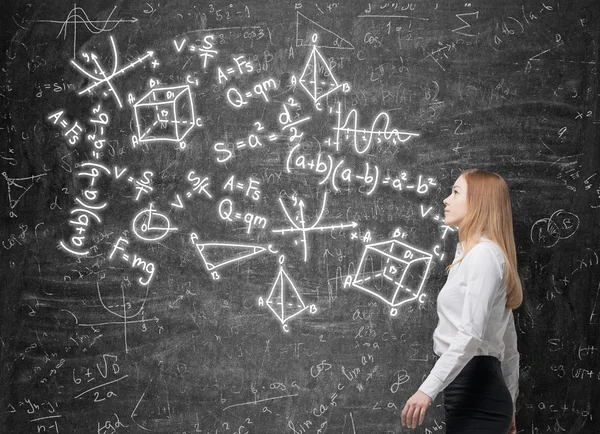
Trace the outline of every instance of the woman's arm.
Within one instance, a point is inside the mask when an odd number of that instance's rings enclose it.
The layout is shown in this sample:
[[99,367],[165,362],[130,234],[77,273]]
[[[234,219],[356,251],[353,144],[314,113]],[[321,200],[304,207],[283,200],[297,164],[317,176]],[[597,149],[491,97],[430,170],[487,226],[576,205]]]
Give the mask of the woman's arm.
[[498,300],[504,300],[503,295],[504,288],[502,283],[504,274],[502,265],[489,246],[482,243],[473,248],[462,262],[460,266],[466,267],[466,289],[461,318],[457,333],[453,338],[448,350],[443,353],[434,366],[430,374],[418,389],[434,399],[440,391],[453,381],[476,352],[484,336],[491,312]]
[[438,360],[429,375],[416,392],[407,402],[402,412],[401,421],[404,426],[414,428],[423,422],[426,411],[439,392],[452,382],[476,352],[484,335],[491,311],[498,298],[504,299],[502,292],[503,268],[500,262],[488,246],[475,246],[459,266],[466,267],[466,275],[467,285],[460,323],[458,330],[449,347]]
[[520,358],[517,347],[517,338],[513,314],[511,310],[508,324],[503,338],[505,347],[504,354],[504,358],[502,362],[502,371],[505,382],[512,396],[514,408],[516,412],[516,399],[518,395],[519,365]]

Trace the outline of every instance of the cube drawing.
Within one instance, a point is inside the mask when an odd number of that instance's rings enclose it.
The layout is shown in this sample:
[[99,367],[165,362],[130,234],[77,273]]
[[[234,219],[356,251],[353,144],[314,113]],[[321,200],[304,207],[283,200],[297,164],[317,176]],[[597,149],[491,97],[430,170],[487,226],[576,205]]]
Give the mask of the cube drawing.
[[432,255],[417,249],[409,245],[394,239],[365,246],[358,268],[351,285],[364,291],[383,301],[394,308],[408,302],[419,298],[432,261]]
[[195,124],[194,106],[191,92],[188,85],[169,87],[153,88],[134,104],[135,119],[139,143],[159,141],[181,142],[192,129]]

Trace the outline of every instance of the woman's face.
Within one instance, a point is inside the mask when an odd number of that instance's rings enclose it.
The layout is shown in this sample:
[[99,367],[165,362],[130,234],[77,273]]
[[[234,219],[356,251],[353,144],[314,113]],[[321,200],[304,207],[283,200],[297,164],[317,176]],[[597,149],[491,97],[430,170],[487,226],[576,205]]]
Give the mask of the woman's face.
[[462,174],[455,182],[451,193],[443,202],[445,206],[444,215],[444,223],[449,226],[457,226],[459,228],[467,212],[467,184]]

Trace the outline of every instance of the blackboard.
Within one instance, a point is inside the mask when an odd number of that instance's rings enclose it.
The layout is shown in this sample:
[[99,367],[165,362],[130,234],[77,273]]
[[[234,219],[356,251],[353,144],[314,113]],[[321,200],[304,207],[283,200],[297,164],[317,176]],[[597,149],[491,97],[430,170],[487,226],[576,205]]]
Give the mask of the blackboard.
[[[499,172],[510,184],[524,303],[515,313],[521,358],[517,422],[520,433],[598,433],[600,370],[600,205],[598,83],[600,5],[595,1],[524,0],[488,1],[168,1],[7,2],[3,3],[0,150],[1,256],[1,433],[318,433],[360,434],[409,432],[399,426],[400,410],[435,363],[431,337],[436,324],[435,301],[455,249],[457,232],[441,222],[442,201],[461,170],[478,167]],[[416,433],[445,433],[441,394]]]

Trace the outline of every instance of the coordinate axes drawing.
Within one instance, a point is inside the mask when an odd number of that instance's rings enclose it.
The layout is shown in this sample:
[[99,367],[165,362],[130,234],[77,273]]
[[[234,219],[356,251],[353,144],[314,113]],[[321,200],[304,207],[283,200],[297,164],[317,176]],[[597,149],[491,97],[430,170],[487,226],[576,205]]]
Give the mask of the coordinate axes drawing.
[[404,143],[411,139],[420,135],[419,133],[399,129],[390,127],[390,116],[385,112],[381,112],[372,120],[370,128],[359,127],[359,114],[357,110],[353,109],[348,112],[344,118],[342,111],[341,103],[337,102],[335,109],[330,108],[330,112],[336,114],[336,125],[333,129],[335,132],[335,138],[333,144],[338,152],[341,143],[348,140],[357,154],[362,155],[369,151],[374,144],[382,143],[384,141],[391,142],[395,145]]
[[293,206],[297,208],[296,216],[292,217],[285,204],[281,198],[279,198],[280,207],[291,226],[285,228],[273,229],[272,232],[281,234],[294,233],[301,233],[301,239],[296,241],[301,243],[303,247],[304,253],[303,257],[305,262],[308,260],[308,250],[307,233],[312,232],[339,229],[337,230],[357,228],[358,224],[356,222],[319,225],[322,219],[326,209],[328,195],[325,191],[318,216],[315,219],[314,223],[308,225],[305,216],[305,205],[304,200],[300,199],[295,195],[292,197],[293,201]]
[[[88,71],[75,60],[71,59],[70,63],[76,69],[85,77],[91,80],[92,83],[79,92],[79,96],[85,93],[90,93],[105,84],[108,88],[103,94],[107,97],[109,91],[121,109],[123,106],[121,99],[112,82],[114,78],[124,74],[135,67],[143,63],[154,56],[154,52],[150,50],[122,67],[120,67],[119,54],[115,40],[111,35],[109,38],[111,46],[113,58],[113,62],[112,71],[107,74],[108,68],[103,68],[99,61],[99,56],[95,53],[90,54],[85,52],[81,54],[85,61],[92,66],[92,72]],[[152,63],[153,67],[158,66],[158,61]]]
[[[146,323],[151,322],[157,323],[160,320],[156,317],[150,318],[144,318],[144,311],[148,296],[148,286],[146,286],[144,294],[136,300],[126,294],[126,290],[132,289],[131,283],[126,279],[119,284],[120,290],[120,300],[114,296],[110,297],[103,295],[99,282],[96,283],[98,298],[103,309],[112,316],[117,318],[116,320],[100,321],[93,323],[80,323],[76,316],[71,312],[75,319],[78,326],[96,329],[102,326],[115,325],[123,327],[123,341],[125,352],[129,353],[128,336],[128,327],[134,324],[141,324],[144,328]],[[106,299],[117,300],[114,305],[112,302],[107,304]],[[137,310],[134,306],[139,303]],[[105,286],[104,291],[108,291]]]
[[35,20],[31,22],[62,24],[57,37],[62,36],[66,41],[69,26],[71,26],[73,31],[73,59],[76,54],[77,31],[79,26],[84,26],[90,33],[95,34],[112,31],[121,23],[134,23],[138,22],[138,18],[124,19],[111,19],[118,6],[114,6],[106,19],[102,19],[92,20],[83,8],[73,4],[73,8],[69,12],[65,20]]

